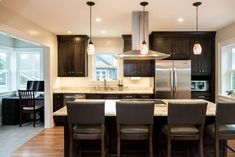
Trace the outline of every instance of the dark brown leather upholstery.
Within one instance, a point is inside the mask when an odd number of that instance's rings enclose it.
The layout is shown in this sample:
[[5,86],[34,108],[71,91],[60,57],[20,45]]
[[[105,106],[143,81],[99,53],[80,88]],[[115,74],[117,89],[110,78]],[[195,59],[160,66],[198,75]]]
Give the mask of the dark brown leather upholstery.
[[203,133],[206,114],[207,106],[207,102],[203,101],[193,102],[180,102],[174,101],[176,102],[169,102],[168,105],[168,122],[167,126],[164,126],[163,131],[163,135],[164,133],[167,138],[167,157],[171,157],[171,141],[174,140],[194,140],[198,141],[199,150],[198,155],[201,157],[203,157]]
[[153,127],[154,107],[154,102],[152,101],[133,101],[127,100],[129,101],[117,101],[116,104],[117,132],[118,135],[117,138],[118,143],[117,144],[117,156],[120,157],[121,155],[121,140],[148,140],[149,142],[149,157],[153,157],[152,144],[152,135]]
[[36,114],[42,111],[44,106],[42,105],[44,104],[36,104],[35,97],[35,91],[33,90],[18,90],[20,106],[20,128],[22,125],[22,118],[23,114],[29,114],[33,113],[33,125],[35,128],[35,123],[37,119],[36,118]]
[[73,150],[74,145],[73,140],[101,140],[101,157],[105,157],[105,125],[104,127],[105,120],[104,107],[105,103],[104,101],[88,100],[85,101],[83,100],[80,101],[70,102],[67,103],[68,121],[70,132],[70,144],[69,148],[70,148],[69,152],[69,156],[72,157],[74,153],[74,148]]
[[[216,157],[219,157],[219,140],[222,140],[235,139],[235,103],[233,102],[218,102],[216,105],[216,115],[215,124],[208,125],[206,129],[210,136],[214,138],[215,146],[215,151]],[[232,148],[231,148],[228,146],[229,149],[233,149]],[[231,150],[233,151],[235,150]]]

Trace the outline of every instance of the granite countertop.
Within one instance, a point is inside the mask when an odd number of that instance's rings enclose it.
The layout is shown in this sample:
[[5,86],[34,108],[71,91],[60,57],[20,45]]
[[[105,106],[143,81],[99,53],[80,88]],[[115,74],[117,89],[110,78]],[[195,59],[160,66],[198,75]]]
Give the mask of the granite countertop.
[[[155,116],[167,116],[168,107],[167,107],[168,102],[172,101],[177,102],[186,102],[184,103],[191,102],[204,101],[208,103],[206,116],[215,116],[216,106],[214,103],[201,99],[176,99],[178,100],[170,99],[162,99],[162,101],[166,104],[155,104],[154,115]],[[105,116],[116,116],[116,109],[115,105],[117,100],[105,100]],[[65,105],[64,107],[56,111],[53,115],[56,116],[67,116],[67,109]],[[88,99],[79,99],[79,101],[85,101]],[[95,101],[97,100],[92,100]]]
[[113,94],[153,94],[153,88],[149,87],[116,87],[106,87],[108,88],[100,87],[82,87],[78,88],[66,87],[61,87],[63,88],[58,88],[54,90],[54,93],[86,93],[103,94],[101,93],[106,94],[106,93],[108,94],[112,93]]

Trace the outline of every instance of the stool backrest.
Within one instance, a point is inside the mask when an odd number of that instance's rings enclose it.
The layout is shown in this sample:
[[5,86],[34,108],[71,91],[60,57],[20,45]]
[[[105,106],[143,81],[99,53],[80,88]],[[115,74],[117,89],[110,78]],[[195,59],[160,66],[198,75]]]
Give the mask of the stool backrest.
[[233,102],[218,102],[216,105],[216,123],[219,124],[235,124],[235,103]]
[[117,101],[116,104],[116,112],[117,124],[131,124],[135,125],[148,124],[153,124],[154,108],[154,102],[152,101],[134,101],[128,100],[126,101]]
[[206,113],[207,107],[207,102],[201,101],[203,102],[169,102],[168,105],[168,124],[173,125],[197,125],[204,124],[205,122]]
[[73,124],[82,124],[86,125],[93,124],[104,124],[105,119],[104,110],[105,101],[95,101],[89,100],[83,101],[83,100],[81,101],[67,102],[67,107],[68,121]]

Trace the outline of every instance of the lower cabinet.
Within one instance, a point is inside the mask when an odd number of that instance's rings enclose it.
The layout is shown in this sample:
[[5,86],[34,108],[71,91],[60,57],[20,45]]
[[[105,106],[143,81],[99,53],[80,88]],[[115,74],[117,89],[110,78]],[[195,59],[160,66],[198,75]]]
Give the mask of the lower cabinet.
[[210,92],[191,92],[191,95],[192,99],[203,99],[213,102],[212,93]]
[[[64,106],[64,94],[53,94],[53,112],[57,111],[58,110]],[[54,118],[55,125],[63,125],[64,123],[64,118],[62,117],[56,116],[52,117]]]
[[154,94],[86,94],[86,99],[152,99],[154,98]]

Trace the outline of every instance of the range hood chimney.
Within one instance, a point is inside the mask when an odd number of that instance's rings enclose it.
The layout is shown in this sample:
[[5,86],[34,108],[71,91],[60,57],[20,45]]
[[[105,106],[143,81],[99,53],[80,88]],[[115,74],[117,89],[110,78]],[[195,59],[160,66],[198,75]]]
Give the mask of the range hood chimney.
[[[118,56],[121,58],[126,59],[163,59],[169,57],[170,55],[163,53],[155,51],[149,50],[147,54],[141,54],[141,53],[140,49],[143,41],[145,40],[148,46],[149,44],[149,40],[148,21],[148,13],[147,11],[143,12],[139,11],[133,11],[132,14],[132,49],[133,50],[122,53],[121,52]],[[143,17],[144,15],[144,19]],[[144,27],[143,25],[144,23]],[[145,34],[145,38],[144,36]],[[146,32],[143,32],[144,31]]]

